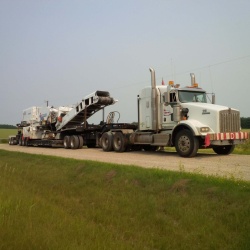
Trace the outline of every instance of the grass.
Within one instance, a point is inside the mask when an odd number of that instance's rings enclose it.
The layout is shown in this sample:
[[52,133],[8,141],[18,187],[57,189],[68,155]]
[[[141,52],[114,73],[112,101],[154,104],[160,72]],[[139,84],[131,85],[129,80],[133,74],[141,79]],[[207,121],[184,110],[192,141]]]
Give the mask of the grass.
[[8,143],[8,137],[11,135],[16,135],[17,133],[17,129],[0,129],[0,143]]
[[250,182],[234,181],[225,179],[191,174],[183,172],[171,172],[160,170],[138,168],[134,166],[123,166],[55,157],[34,155],[0,150],[0,249],[146,249],[250,249]]
[[0,138],[7,139],[9,139],[7,138],[11,135],[16,135],[17,133],[17,129],[0,129]]

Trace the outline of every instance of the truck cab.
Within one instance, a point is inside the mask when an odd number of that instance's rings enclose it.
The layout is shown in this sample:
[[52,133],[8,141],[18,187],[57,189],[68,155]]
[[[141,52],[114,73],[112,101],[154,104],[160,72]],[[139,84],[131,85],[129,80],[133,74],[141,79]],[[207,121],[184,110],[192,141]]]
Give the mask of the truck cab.
[[[151,73],[151,87],[147,87],[143,89],[138,97],[139,111],[139,129],[140,133],[147,132],[148,136],[152,136],[152,140],[146,141],[152,141],[151,145],[157,145],[162,146],[162,142],[161,137],[166,139],[165,146],[174,146],[179,154],[184,157],[190,157],[195,156],[199,148],[212,148],[218,154],[228,154],[232,152],[236,144],[242,143],[249,137],[248,133],[240,131],[240,111],[226,106],[216,105],[214,95],[212,95],[212,101],[209,102],[208,94],[195,82],[195,76],[191,72],[191,86],[182,87],[178,84],[175,85],[173,81],[169,82],[168,86],[164,85],[160,85],[156,86],[155,79],[155,73],[153,69],[150,69]],[[150,131],[152,134],[148,135]]]

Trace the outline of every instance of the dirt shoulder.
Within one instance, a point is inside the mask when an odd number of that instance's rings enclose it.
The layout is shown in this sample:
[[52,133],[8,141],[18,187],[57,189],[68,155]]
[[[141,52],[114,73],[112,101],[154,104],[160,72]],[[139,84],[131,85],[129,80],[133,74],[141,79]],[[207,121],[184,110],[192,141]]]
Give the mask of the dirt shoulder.
[[0,149],[11,151],[16,151],[34,154],[48,155],[85,160],[90,160],[113,163],[117,164],[134,165],[146,168],[158,168],[177,171],[182,171],[205,174],[206,175],[213,175],[250,181],[250,155],[235,155],[221,156],[214,154],[199,154],[193,158],[183,158],[177,155],[177,153],[161,151],[157,152],[127,152],[123,153],[109,152],[105,152],[101,149],[92,149],[86,148],[75,150],[60,148],[47,148],[31,147],[11,146],[7,144],[0,144]]

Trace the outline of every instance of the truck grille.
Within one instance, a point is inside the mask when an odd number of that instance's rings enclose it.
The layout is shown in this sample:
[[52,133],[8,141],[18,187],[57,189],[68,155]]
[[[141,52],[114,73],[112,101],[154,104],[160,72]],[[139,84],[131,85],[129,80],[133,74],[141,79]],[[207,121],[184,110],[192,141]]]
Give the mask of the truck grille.
[[220,132],[236,132],[240,131],[240,113],[241,112],[229,109],[227,110],[220,111]]

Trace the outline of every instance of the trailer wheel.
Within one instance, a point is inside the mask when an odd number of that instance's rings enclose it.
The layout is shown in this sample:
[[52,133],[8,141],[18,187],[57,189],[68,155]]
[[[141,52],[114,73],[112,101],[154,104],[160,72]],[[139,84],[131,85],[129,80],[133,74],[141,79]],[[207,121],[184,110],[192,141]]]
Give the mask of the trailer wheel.
[[24,146],[28,146],[28,138],[24,138],[23,146],[24,144]]
[[78,146],[79,149],[83,147],[83,137],[79,135],[78,137],[79,141],[79,148]]
[[127,141],[125,136],[120,132],[116,132],[114,135],[113,144],[114,150],[117,152],[122,152],[126,151],[127,147]]
[[19,139],[19,146],[23,146],[23,142],[22,135]]
[[101,146],[103,150],[104,151],[109,152],[107,151],[112,151],[113,149],[113,135],[110,133],[106,132],[102,135],[101,140]]
[[199,142],[197,137],[193,136],[193,133],[192,135],[191,131],[185,129],[180,131],[179,131],[175,139],[175,147],[178,154],[183,157],[194,157],[197,153],[199,146]]
[[235,145],[226,145],[222,146],[213,146],[213,151],[218,154],[221,155],[227,155],[233,152],[233,151],[235,147]]
[[75,149],[79,148],[79,143],[80,145],[79,140],[78,136],[74,135],[73,134],[70,138],[70,143],[71,149]]
[[63,144],[65,149],[69,149],[70,147],[70,136],[65,136],[64,139]]

